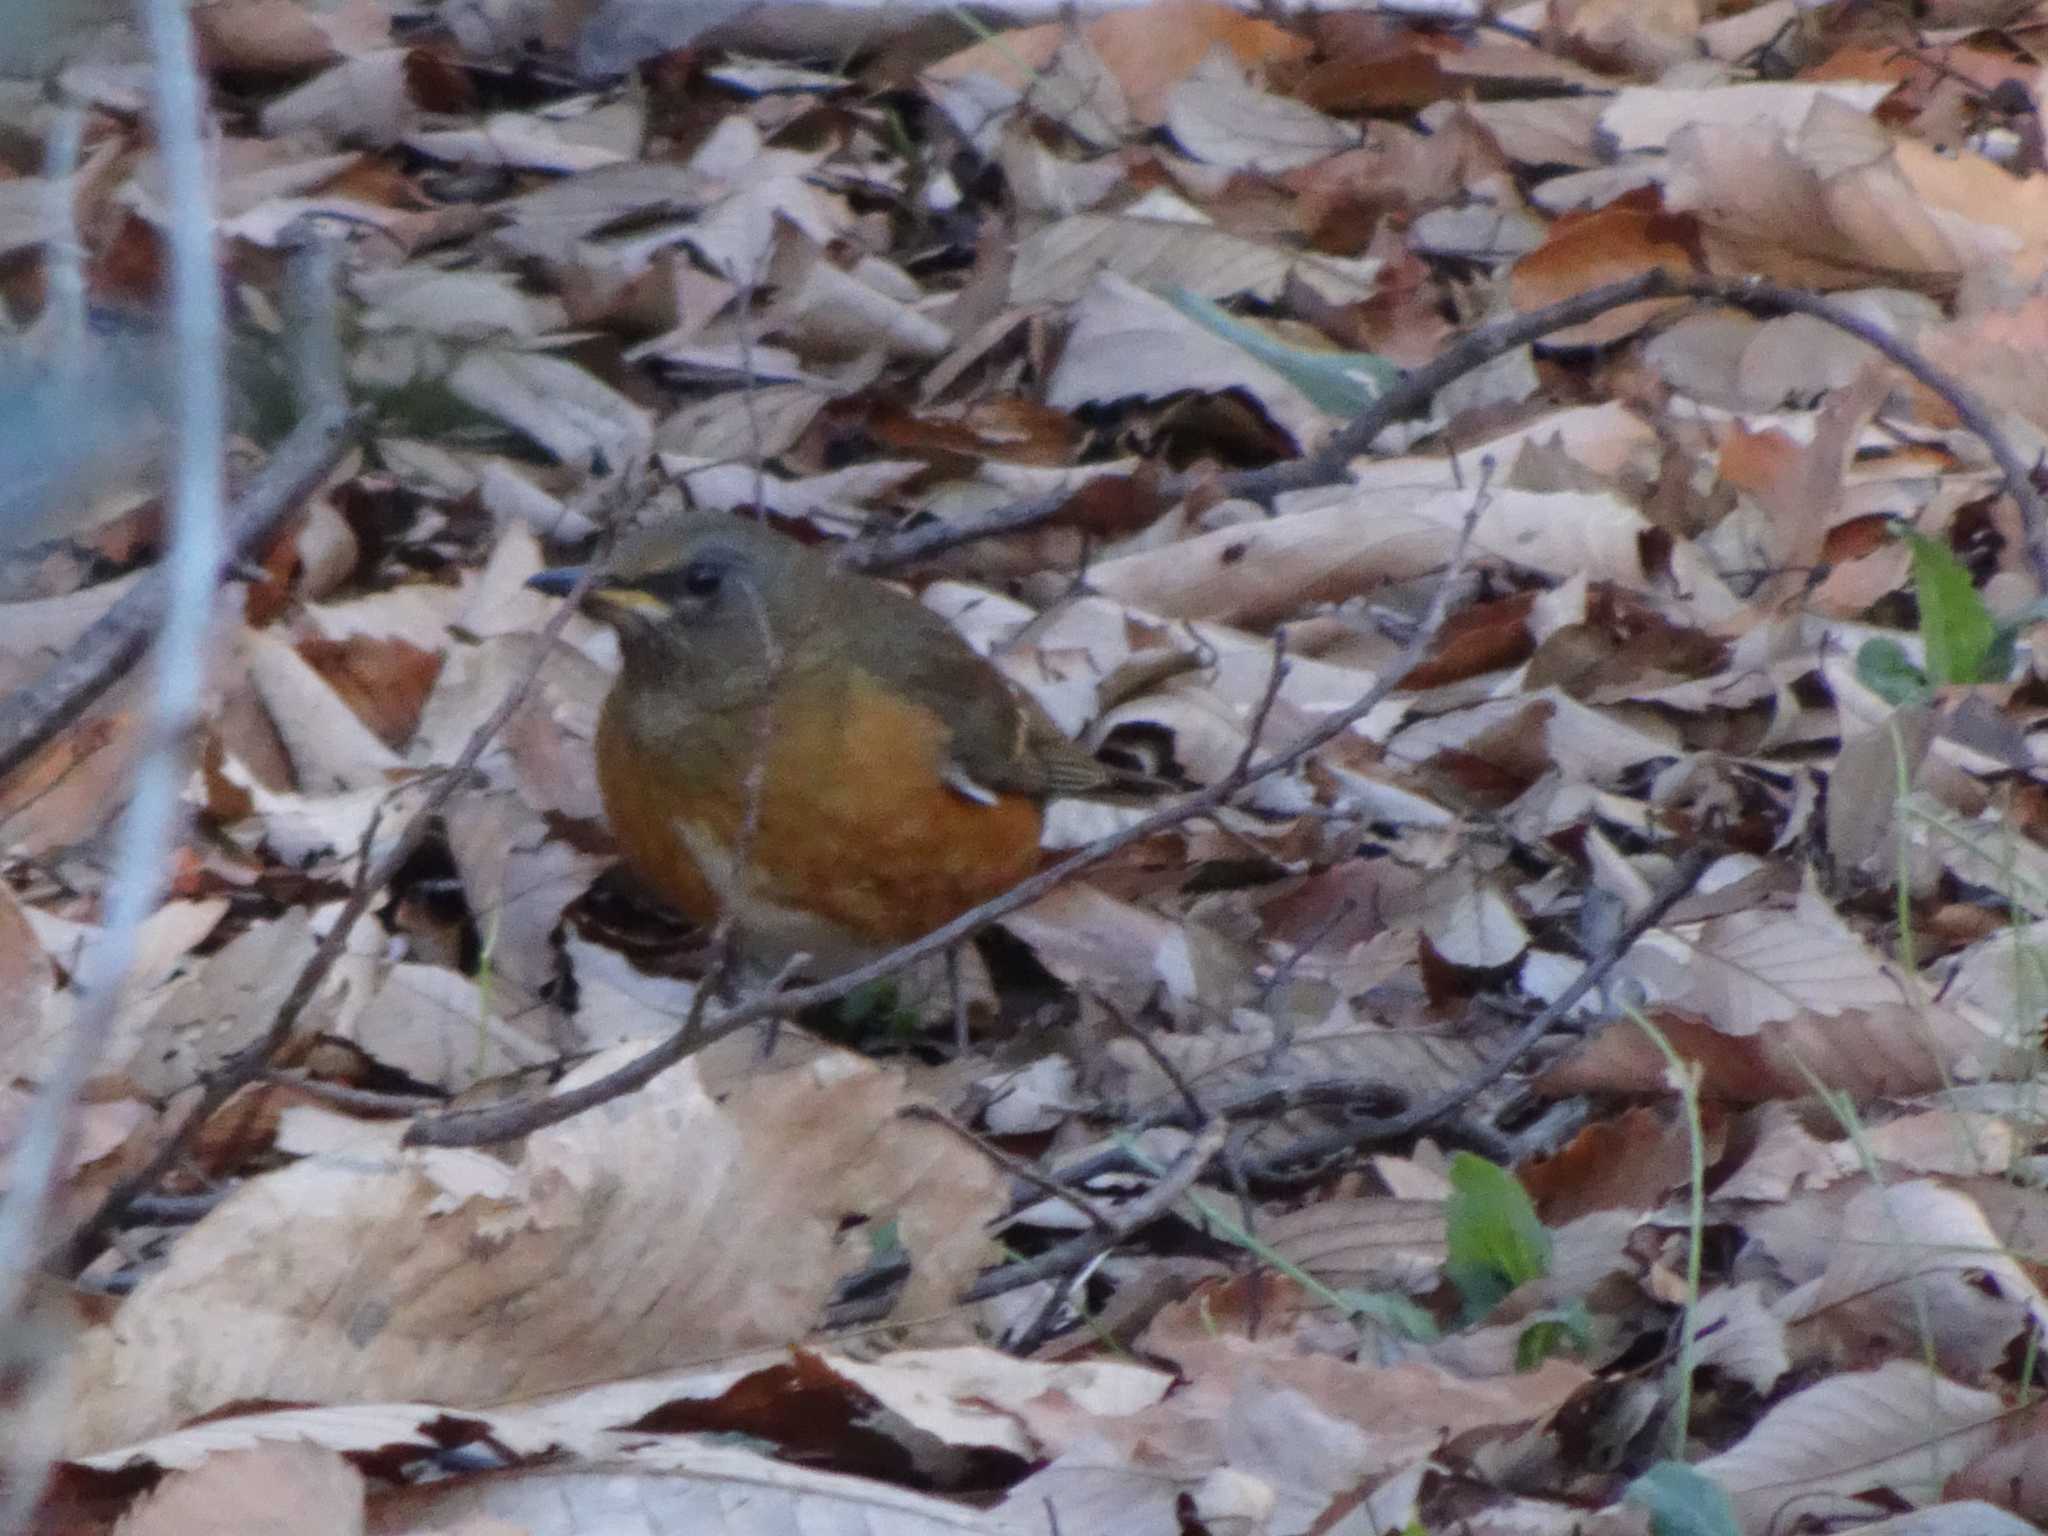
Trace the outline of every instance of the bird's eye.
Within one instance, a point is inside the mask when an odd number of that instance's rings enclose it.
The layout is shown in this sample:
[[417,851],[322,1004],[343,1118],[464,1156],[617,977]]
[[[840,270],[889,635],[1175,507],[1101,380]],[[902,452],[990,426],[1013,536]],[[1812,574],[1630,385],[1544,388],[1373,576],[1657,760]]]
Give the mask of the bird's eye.
[[721,587],[725,573],[723,567],[717,562],[706,559],[698,559],[687,564],[681,574],[681,589],[686,595],[697,598],[708,598],[715,595]]

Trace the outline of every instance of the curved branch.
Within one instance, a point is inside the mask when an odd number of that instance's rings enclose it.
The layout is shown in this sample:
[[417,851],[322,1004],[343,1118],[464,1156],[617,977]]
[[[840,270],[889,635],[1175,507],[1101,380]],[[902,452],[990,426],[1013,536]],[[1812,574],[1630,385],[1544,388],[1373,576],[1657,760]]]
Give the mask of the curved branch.
[[[2021,513],[2029,565],[2041,590],[2048,593],[2048,503],[2033,481],[2033,469],[1998,424],[1996,410],[1967,385],[1880,325],[1820,295],[1760,279],[1688,275],[1657,269],[1531,311],[1481,325],[1392,386],[1317,451],[1298,460],[1209,479],[1223,494],[1267,502],[1281,493],[1341,482],[1351,459],[1362,453],[1391,425],[1423,411],[1444,387],[1518,348],[1633,304],[1660,299],[1688,299],[1724,304],[1762,315],[1799,313],[1821,321],[1873,348],[1946,403],[1964,427],[1986,445]],[[967,523],[938,525],[864,541],[843,558],[853,567],[872,570],[901,566],[985,538],[1037,526],[1058,516],[1074,493],[1064,490],[1032,498]],[[1174,501],[1196,487],[1194,474],[1166,475],[1158,491],[1163,500]]]

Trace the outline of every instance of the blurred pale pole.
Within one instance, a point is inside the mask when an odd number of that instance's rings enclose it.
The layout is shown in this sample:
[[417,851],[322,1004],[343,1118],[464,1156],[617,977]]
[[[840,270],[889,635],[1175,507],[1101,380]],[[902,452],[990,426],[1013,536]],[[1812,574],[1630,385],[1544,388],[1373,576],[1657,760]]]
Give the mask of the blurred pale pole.
[[[204,678],[204,643],[224,550],[220,526],[224,442],[223,315],[214,257],[213,208],[205,157],[202,89],[183,0],[137,0],[154,63],[156,134],[168,231],[169,319],[162,385],[172,426],[167,612],[149,663],[148,727],[102,900],[102,926],[77,971],[78,1014],[62,1054],[43,1082],[13,1150],[6,1196],[0,1203],[0,1335],[21,1336],[33,1269],[48,1239],[45,1230],[52,1192],[59,1180],[80,1090],[100,1063],[115,1016],[119,990],[134,960],[138,930],[161,900],[179,828],[180,802]],[[9,1527],[29,1518],[36,1493],[18,1486],[9,1490]],[[30,0],[28,10],[76,20],[78,7]]]

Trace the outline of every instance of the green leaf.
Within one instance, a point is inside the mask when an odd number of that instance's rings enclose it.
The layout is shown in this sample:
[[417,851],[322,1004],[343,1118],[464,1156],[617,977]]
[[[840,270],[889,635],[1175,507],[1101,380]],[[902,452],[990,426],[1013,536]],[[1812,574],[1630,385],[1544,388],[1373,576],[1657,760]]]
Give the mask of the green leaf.
[[1468,1320],[1481,1317],[1517,1286],[1548,1273],[1552,1242],[1527,1195],[1512,1174],[1473,1154],[1462,1152],[1453,1157],[1449,1171],[1452,1193],[1446,1204],[1448,1250],[1447,1273],[1464,1298]]
[[1652,1536],[1741,1536],[1730,1498],[1719,1484],[1680,1462],[1664,1461],[1653,1466],[1627,1487],[1624,1500],[1650,1511]]
[[2002,680],[1987,670],[1998,628],[1969,574],[1946,545],[1907,529],[1900,532],[1911,550],[1922,637],[1925,644],[1928,676],[1937,684],[1967,684]]
[[1184,314],[1281,374],[1318,408],[1337,417],[1355,416],[1400,378],[1402,369],[1385,358],[1371,353],[1314,350],[1289,344],[1264,328],[1235,317],[1211,301],[1184,288],[1170,288],[1161,295]]
[[1563,1324],[1555,1320],[1547,1320],[1527,1327],[1517,1336],[1515,1352],[1515,1369],[1519,1372],[1532,1371],[1553,1356],[1565,1353],[1569,1335]]
[[1523,1371],[1532,1370],[1553,1356],[1587,1353],[1592,1344],[1591,1317],[1582,1301],[1575,1301],[1562,1309],[1547,1309],[1528,1318],[1523,1332],[1518,1336],[1516,1346],[1516,1369]]
[[1927,678],[1898,642],[1887,638],[1879,638],[1865,641],[1857,651],[1855,663],[1858,680],[1893,706],[1903,706],[1924,699],[1931,690]]
[[902,990],[893,978],[883,978],[855,989],[833,1007],[828,1034],[844,1042],[900,1042],[913,1039],[922,1027],[918,1011],[906,1002]]

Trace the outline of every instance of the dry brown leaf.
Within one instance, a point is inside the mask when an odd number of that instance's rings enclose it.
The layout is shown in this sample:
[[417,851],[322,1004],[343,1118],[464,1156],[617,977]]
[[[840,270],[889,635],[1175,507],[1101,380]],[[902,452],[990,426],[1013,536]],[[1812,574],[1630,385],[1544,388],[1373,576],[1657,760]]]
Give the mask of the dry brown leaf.
[[1247,351],[1199,324],[1171,303],[1116,276],[1104,274],[1075,305],[1073,329],[1047,390],[1047,401],[1063,410],[1137,398],[1158,399],[1184,392],[1243,391],[1303,449],[1314,447],[1337,423],[1285,377]]
[[1691,211],[1699,218],[1713,271],[1763,271],[1781,280],[1829,287],[1859,286],[1887,274],[1954,282],[1964,274],[1997,264],[2033,271],[2048,255],[2040,237],[2039,195],[2014,192],[2011,178],[1973,156],[1940,157],[1907,142],[1893,142],[1869,118],[1825,96],[1790,135],[1764,125],[1682,128],[1672,137],[1664,201],[1674,211]]
[[1393,1290],[1422,1295],[1438,1284],[1446,1255],[1445,1218],[1441,1202],[1378,1197],[1324,1201],[1280,1214],[1260,1224],[1259,1240],[1321,1283],[1335,1290],[1366,1292]]
[[659,1529],[718,1529],[751,1522],[757,1529],[832,1532],[888,1531],[894,1536],[1036,1536],[1041,1527],[976,1511],[951,1501],[894,1487],[878,1480],[794,1465],[744,1446],[672,1437],[643,1440],[573,1467],[527,1469],[486,1479],[449,1480],[388,1495],[377,1502],[369,1529],[376,1536],[429,1536],[434,1531],[498,1534],[509,1527],[528,1536],[572,1536],[639,1525]]
[[1679,987],[1658,986],[1658,996],[1672,1006],[1694,1011],[1725,1033],[1742,1037],[1795,1018],[1838,1015],[1853,1010],[1879,1010],[1901,1005],[1911,992],[1895,969],[1814,892],[1803,890],[1792,912],[1756,911],[1735,913],[1694,928],[1669,930],[1648,936],[1628,962],[1635,974],[1649,981],[1668,963]]
[[206,0],[192,8],[192,23],[207,67],[213,71],[296,74],[378,47],[389,34],[388,8],[374,0],[348,0],[344,3],[315,7],[284,0]]
[[1009,290],[1012,302],[1026,306],[1074,302],[1097,287],[1103,274],[1112,274],[1154,294],[1181,287],[1203,297],[1219,299],[1242,293],[1265,299],[1276,295],[1297,276],[1341,301],[1362,300],[1369,292],[1370,272],[1359,264],[1293,251],[1278,243],[1255,240],[1220,229],[1182,200],[1155,194],[1145,202],[1112,214],[1077,212],[1019,241]]
[[[1301,498],[1284,516],[1201,535],[1163,549],[1103,562],[1091,570],[1091,583],[1101,592],[1157,614],[1245,623],[1295,616],[1308,603],[1339,601],[1382,583],[1411,580],[1441,567],[1454,550],[1474,499],[1469,492],[1418,486],[1397,493],[1382,487],[1368,497],[1340,491]],[[1648,526],[1638,511],[1616,496],[1496,490],[1482,500],[1473,539],[1475,557],[1493,555],[1561,577],[1583,573],[1635,587],[1644,581],[1642,536]],[[1668,556],[1674,568],[1699,573],[1688,593],[1703,617],[1718,618],[1737,609],[1703,561],[1682,545]]]
[[[1802,1096],[1821,1085],[1861,1096],[1900,1096],[1933,1091],[1951,1081],[2005,1076],[2019,1069],[2025,1057],[2001,1024],[1989,1029],[1954,1009],[1897,1006],[1785,1017],[1748,1036],[1733,1036],[1686,1012],[1660,1012],[1652,1017],[1681,1056],[1697,1066],[1706,1095],[1743,1102]],[[1655,1092],[1668,1085],[1666,1058],[1631,1025],[1611,1026],[1541,1076],[1542,1090],[1555,1094],[1590,1091]]]
[[410,49],[383,48],[341,61],[265,107],[260,121],[267,132],[283,134],[317,130],[337,140],[384,145],[394,143],[417,125],[419,113],[409,90],[408,67],[414,57]]
[[[1230,1302],[1210,1289],[1164,1310],[1145,1335],[1143,1347],[1177,1363],[1189,1384],[1161,1406],[1106,1428],[1126,1451],[1150,1443],[1158,1471],[1179,1472],[1179,1459],[1200,1453],[1265,1481],[1279,1498],[1278,1521],[1297,1523],[1350,1480],[1381,1475],[1437,1448],[1446,1437],[1484,1428],[1526,1425],[1551,1413],[1588,1380],[1583,1368],[1555,1360],[1503,1382],[1469,1381],[1423,1361],[1381,1368],[1300,1352],[1284,1319],[1302,1300],[1286,1282],[1267,1283],[1262,1301],[1265,1320],[1259,1339],[1246,1338]],[[1051,1493],[1079,1470],[1062,1459],[1019,1489]],[[1121,1479],[1134,1496],[1137,1467],[1098,1465],[1097,1476]]]
[[1560,1223],[1589,1212],[1604,1209],[1653,1210],[1686,1182],[1690,1173],[1690,1133],[1675,1117],[1641,1105],[1617,1117],[1589,1125],[1553,1155],[1524,1164],[1516,1173],[1547,1223]]
[[1964,1382],[1986,1381],[2010,1349],[2037,1338],[2048,1321],[2048,1304],[1980,1207],[1964,1193],[1925,1179],[1866,1188],[1848,1204],[1819,1283],[1785,1321],[1835,1341],[1834,1359],[1851,1366],[1920,1356],[1928,1350],[1939,1369]]
[[[819,1410],[859,1415],[909,1447],[922,1435],[958,1450],[990,1450],[1031,1457],[1086,1435],[1094,1423],[1145,1409],[1165,1396],[1172,1379],[1160,1370],[1118,1362],[1045,1363],[1021,1361],[981,1345],[949,1349],[895,1351],[882,1360],[860,1360],[836,1353],[771,1350],[709,1368],[640,1376],[463,1414],[464,1430],[517,1457],[600,1456],[617,1451],[632,1436],[620,1426],[653,1424],[689,1413],[701,1426],[751,1427],[770,1436],[790,1430],[787,1398],[807,1388]],[[222,1454],[282,1445],[315,1446],[353,1456],[398,1454],[430,1444],[443,1410],[422,1402],[277,1409],[221,1416],[83,1460],[94,1469],[198,1469]],[[765,1404],[752,1388],[767,1388]]]
[[[1528,310],[1554,303],[1590,289],[1652,271],[1665,271],[1682,278],[1693,272],[1692,233],[1685,219],[1673,217],[1651,201],[1633,199],[1581,215],[1568,215],[1554,223],[1543,245],[1520,259],[1513,270],[1512,295],[1517,308]],[[1610,311],[1596,320],[1551,335],[1548,344],[1562,346],[1606,345],[1633,334],[1672,309],[1678,301],[1648,301]]]
[[1165,126],[1182,148],[1199,160],[1230,169],[1277,173],[1308,166],[1358,143],[1358,130],[1305,104],[1256,88],[1228,56],[1211,54],[1192,75],[1167,92]]
[[[75,1454],[118,1445],[242,1397],[329,1401],[414,1397],[475,1405],[803,1337],[840,1272],[863,1263],[877,1223],[893,1223],[916,1266],[902,1306],[907,1317],[937,1314],[988,1252],[981,1226],[994,1213],[998,1181],[983,1160],[962,1157],[948,1132],[894,1118],[903,1095],[890,1074],[841,1054],[805,1069],[755,1079],[712,1101],[688,1064],[608,1107],[528,1137],[517,1165],[478,1151],[419,1151],[312,1158],[250,1181],[179,1241],[167,1268],[149,1277],[83,1345],[68,1439]],[[563,1085],[594,1078],[634,1053],[630,1047],[593,1058]],[[237,1339],[232,1352],[218,1348],[224,1328]]]
[[[1166,95],[1175,83],[1190,76],[1214,47],[1225,46],[1240,64],[1253,68],[1306,56],[1307,45],[1284,29],[1211,0],[1153,0],[1149,4],[1094,19],[1081,32],[1121,85],[1140,124],[1155,125],[1164,120]],[[951,56],[930,70],[932,79],[946,81],[981,73],[1020,90],[1050,62],[1068,34],[1064,26],[1054,24],[1005,33]]]
[[1901,1361],[1871,1372],[1838,1376],[1813,1385],[1776,1405],[1741,1443],[1698,1464],[1699,1471],[1731,1493],[1743,1531],[1764,1533],[1789,1499],[1803,1508],[1851,1513],[1871,1507],[1853,1495],[1878,1489],[1918,1506],[1938,1502],[1945,1477],[1973,1460],[1997,1441],[2003,1408],[1996,1394],[1970,1390],[1938,1377],[1921,1364]]
[[362,1475],[336,1452],[304,1444],[270,1444],[257,1449],[220,1452],[193,1470],[174,1473],[138,1502],[114,1527],[116,1536],[198,1536],[231,1530],[242,1536],[358,1536],[364,1531],[365,1487]]
[[[1479,510],[1447,618],[1400,691],[1317,753],[1014,918],[963,995],[977,1048],[911,1079],[1046,1167],[1115,1150],[1115,1112],[1313,1082],[1413,1100],[1465,1085],[1499,1044],[1466,1010],[1476,987],[1554,999],[1599,951],[1608,907],[1640,909],[1683,843],[1717,850],[1706,879],[1581,1013],[1633,995],[1701,1079],[1716,1231],[1694,1299],[1680,1201],[1693,1155],[1661,1053],[1630,1024],[1601,1029],[1540,1083],[1616,1095],[1607,1118],[1526,1176],[1554,1232],[1553,1267],[1480,1328],[1458,1326],[1440,1285],[1446,1157],[1429,1141],[1343,1161],[1249,1213],[1262,1240],[1332,1283],[1410,1291],[1448,1324],[1440,1341],[1394,1345],[1270,1279],[1219,1285],[1177,1222],[1130,1236],[1065,1297],[1040,1282],[957,1321],[1044,1343],[1063,1363],[897,1350],[863,1363],[798,1350],[833,1284],[902,1237],[915,1266],[898,1317],[949,1315],[994,1198],[979,1154],[891,1118],[915,1092],[806,1038],[768,1077],[741,1036],[642,1094],[493,1154],[402,1152],[395,1123],[265,1084],[203,1127],[190,1169],[236,1192],[193,1227],[124,1226],[86,1275],[132,1292],[87,1336],[77,1433],[101,1444],[251,1395],[326,1402],[196,1424],[57,1479],[105,1498],[226,1451],[310,1441],[378,1470],[377,1529],[559,1530],[612,1519],[890,1529],[1642,1532],[1612,1501],[1669,1429],[1653,1371],[1675,1306],[1694,1307],[1700,1414],[1751,1525],[1957,1493],[1903,1486],[1951,1388],[2010,1390],[2043,1311],[2023,1256],[2048,1249],[2031,1157],[2048,849],[2039,635],[2022,631],[2016,675],[1900,716],[1857,664],[1872,639],[1924,648],[1903,520],[1954,549],[2001,620],[2037,599],[2021,511],[1951,409],[1814,316],[1616,313],[1454,379],[1330,484],[1254,500],[1234,478],[1337,426],[1309,396],[1160,303],[1175,286],[1215,299],[1265,334],[1422,365],[1485,320],[1654,266],[1804,281],[1977,388],[2024,461],[2041,449],[2034,274],[2048,262],[2048,153],[2018,0],[1924,3],[1913,50],[1869,6],[1560,0],[1483,19],[1469,0],[1290,15],[1184,0],[1066,16],[1026,0],[967,52],[943,17],[827,5],[672,18],[642,0],[464,0],[394,47],[389,5],[220,0],[196,13],[223,114],[210,139],[245,431],[270,442],[295,326],[280,278],[307,217],[342,222],[349,388],[379,393],[379,440],[335,466],[302,522],[250,556],[210,666],[192,825],[53,1198],[70,1220],[161,1135],[136,1090],[174,1091],[265,1028],[339,899],[530,663],[548,600],[523,583],[683,504],[771,514],[805,538],[953,524],[1048,496],[1054,519],[900,574],[1071,735],[1206,784],[1368,696],[1404,650]],[[617,644],[575,616],[519,709],[346,949],[289,1045],[326,1087],[457,1086],[675,1027],[697,996],[696,953],[614,881],[588,754]],[[70,195],[96,318],[157,313],[167,277],[147,67],[103,50],[41,84],[0,80],[0,291],[32,368],[61,359],[68,289],[45,235],[59,125],[82,129]],[[0,972],[15,1002],[1,1138],[73,1023],[76,958],[108,907],[106,837],[137,727],[132,683],[0,785]],[[151,414],[98,387],[75,490],[26,526],[85,530],[0,561],[0,687],[35,678],[161,545]],[[1532,1314],[1583,1306],[1590,1352],[1543,1378],[1512,1374]],[[2024,1415],[2003,1458],[1956,1442],[2007,1509],[2042,1509]],[[1508,1084],[1461,1110],[1461,1130],[1532,1148],[1582,1107],[1489,1127]],[[1072,847],[1143,813],[1063,801],[1042,842]],[[1024,1253],[1087,1222],[1042,1190],[1010,1225]],[[1107,1340],[1172,1350],[1179,1376],[1117,1364],[1073,1330],[1082,1306]],[[945,1036],[945,1007],[906,985],[891,1016],[913,1051]],[[1921,1351],[1918,1293],[1938,1373],[1861,1383],[1833,1372]],[[0,1391],[19,1467],[64,1419]],[[810,27],[863,74],[804,67],[766,40]],[[1254,1158],[1341,1124],[1332,1108],[1262,1127]],[[768,1353],[684,1378],[649,1365],[752,1344]],[[1816,1109],[1816,1086],[1853,1096],[1854,1136]],[[1190,1136],[1162,1126],[1137,1145],[1163,1167]],[[631,62],[621,89],[573,72]],[[1407,1375],[1355,1364],[1401,1348]]]
[[1623,153],[1654,149],[1668,149],[1679,132],[1691,127],[1709,133],[1733,129],[1767,129],[1785,137],[1800,133],[1823,100],[1839,104],[1860,115],[1868,115],[1895,89],[1891,82],[1833,79],[1823,82],[1760,82],[1741,84],[1723,83],[1701,88],[1633,87],[1617,93],[1602,109],[1598,126]]
[[246,630],[240,640],[252,683],[289,753],[297,787],[313,795],[383,788],[404,760],[380,739],[298,650],[267,632]]

